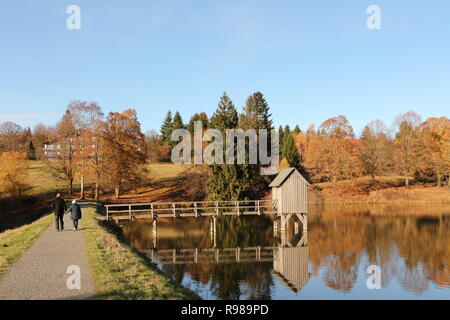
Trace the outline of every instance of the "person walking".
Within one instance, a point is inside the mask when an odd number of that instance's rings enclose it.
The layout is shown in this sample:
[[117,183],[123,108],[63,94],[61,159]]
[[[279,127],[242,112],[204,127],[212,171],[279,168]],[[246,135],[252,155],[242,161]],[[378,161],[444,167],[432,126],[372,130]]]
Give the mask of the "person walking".
[[62,195],[58,193],[53,203],[53,210],[55,214],[55,219],[56,231],[60,231],[64,230],[64,219],[63,219],[65,211],[67,210],[67,207],[65,201],[61,196]]
[[73,200],[71,205],[68,211],[71,215],[71,217],[73,224],[73,231],[76,231],[78,228],[78,219],[79,221],[82,217],[82,214],[80,205],[78,204],[76,200]]

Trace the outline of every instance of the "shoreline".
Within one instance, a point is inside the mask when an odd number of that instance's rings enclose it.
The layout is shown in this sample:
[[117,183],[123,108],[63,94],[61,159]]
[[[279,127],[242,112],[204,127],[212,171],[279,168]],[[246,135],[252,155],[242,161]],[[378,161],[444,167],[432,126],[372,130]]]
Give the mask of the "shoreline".
[[177,283],[167,275],[158,269],[150,260],[127,243],[123,236],[122,229],[113,222],[98,219],[102,209],[101,205],[91,202],[90,207],[84,210],[83,225],[87,228],[84,232],[89,262],[93,275],[99,299],[108,300],[172,300],[201,299],[197,294]]

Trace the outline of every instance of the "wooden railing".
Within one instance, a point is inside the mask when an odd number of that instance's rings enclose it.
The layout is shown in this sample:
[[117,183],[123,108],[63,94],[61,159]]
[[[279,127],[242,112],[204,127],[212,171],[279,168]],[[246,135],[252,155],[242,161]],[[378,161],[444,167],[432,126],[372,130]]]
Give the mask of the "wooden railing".
[[182,264],[203,263],[216,262],[214,263],[243,262],[253,262],[257,261],[262,262],[273,261],[275,253],[280,247],[271,246],[273,247],[259,247],[237,248],[227,248],[181,249],[151,249],[147,250],[139,249],[139,251],[148,255],[152,260],[156,260],[162,264]]
[[159,217],[166,218],[198,217],[207,216],[234,215],[257,215],[268,214],[272,215],[277,213],[277,200],[244,200],[242,201],[211,201],[189,202],[148,203],[120,204],[106,205],[106,219],[119,219],[117,220],[130,219],[136,219],[140,218],[155,219]]

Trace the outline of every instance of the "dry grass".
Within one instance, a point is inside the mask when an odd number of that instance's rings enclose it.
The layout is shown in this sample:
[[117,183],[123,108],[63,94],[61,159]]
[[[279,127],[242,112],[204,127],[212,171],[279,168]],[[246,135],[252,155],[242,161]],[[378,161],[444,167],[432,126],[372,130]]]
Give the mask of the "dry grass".
[[111,300],[165,300],[172,299],[176,300],[195,299],[200,299],[197,295],[191,291],[179,285],[157,269],[149,260],[125,242],[122,236],[121,229],[111,222],[99,221],[95,219],[96,211],[100,207],[95,205],[90,208],[84,210],[86,227],[85,234],[89,260],[93,273],[99,298]]
[[184,172],[188,166],[189,165],[183,165],[168,163],[154,163],[156,164],[151,164],[147,167],[149,167],[149,171],[150,179],[153,181],[157,181],[163,179],[170,179],[175,178]]
[[335,188],[329,183],[319,183],[311,186],[311,193],[310,201],[320,203],[410,203],[414,202],[421,203],[446,203],[450,202],[450,189],[446,187],[436,187],[432,184],[416,183],[412,180],[410,187],[404,187],[404,177],[398,176],[385,176],[377,178],[376,182],[372,185],[370,177],[363,177],[345,181],[339,181]]

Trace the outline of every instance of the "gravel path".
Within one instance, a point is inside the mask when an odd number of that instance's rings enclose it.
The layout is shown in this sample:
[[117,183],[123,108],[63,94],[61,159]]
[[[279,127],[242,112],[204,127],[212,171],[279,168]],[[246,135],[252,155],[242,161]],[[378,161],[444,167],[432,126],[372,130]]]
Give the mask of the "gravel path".
[[[45,231],[21,257],[0,280],[0,300],[36,300],[59,299],[95,299],[95,291],[91,273],[88,263],[83,233],[83,220],[80,220],[79,228],[77,232],[72,231],[72,223],[68,214],[64,214],[64,220],[65,230],[60,232],[56,231],[54,224]],[[81,283],[80,289],[68,289],[68,278],[74,279],[74,271],[69,269],[68,274],[68,267],[74,265],[80,267]],[[69,281],[69,284],[76,285],[76,281]]]

